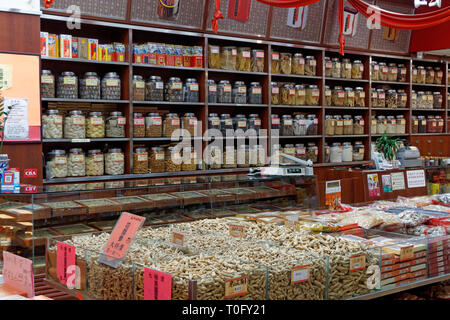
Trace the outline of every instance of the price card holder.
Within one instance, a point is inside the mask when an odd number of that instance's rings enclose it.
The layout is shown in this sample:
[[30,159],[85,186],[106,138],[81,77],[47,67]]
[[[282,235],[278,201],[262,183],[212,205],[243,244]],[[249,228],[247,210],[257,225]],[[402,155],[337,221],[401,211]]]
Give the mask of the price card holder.
[[414,256],[414,247],[413,245],[409,245],[411,246],[402,247],[400,251],[400,261],[403,261],[412,259]]
[[144,300],[172,300],[172,276],[169,274],[148,268],[144,268]]
[[185,243],[185,235],[183,233],[179,232],[173,232],[172,235],[172,243],[178,246],[183,247],[184,247]]
[[67,281],[70,276],[67,272],[69,266],[73,266],[76,265],[76,250],[75,246],[65,243],[57,241],[57,276],[60,282],[64,285],[68,285]]
[[244,225],[230,224],[229,227],[229,232],[230,236],[238,238],[244,238],[245,236],[245,227]]
[[365,269],[366,265],[366,255],[364,254],[359,254],[361,255],[357,255],[350,257],[350,272],[361,270]]
[[103,250],[103,252],[100,256],[98,261],[114,268],[117,268],[124,259],[131,244],[137,232],[142,226],[146,218],[126,212],[123,212],[115,226],[108,241]]
[[310,265],[304,265],[300,266],[296,266],[292,267],[291,279],[291,283],[293,284],[302,282],[309,281],[310,277]]
[[244,295],[248,293],[248,277],[240,277],[242,278],[237,278],[225,281],[225,299],[229,299],[230,298]]
[[7,251],[3,251],[3,269],[2,271],[4,284],[21,291],[26,293],[28,298],[34,297],[34,278],[32,262],[31,260],[11,253]]

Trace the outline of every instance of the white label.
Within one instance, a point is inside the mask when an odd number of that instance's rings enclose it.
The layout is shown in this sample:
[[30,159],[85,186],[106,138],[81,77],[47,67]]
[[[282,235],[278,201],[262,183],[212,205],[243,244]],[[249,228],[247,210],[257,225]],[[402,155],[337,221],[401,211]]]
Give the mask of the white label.
[[261,94],[261,88],[252,88],[252,94]]
[[289,89],[289,95],[295,95],[295,89]]
[[243,58],[250,58],[250,51],[243,51],[242,54]]
[[229,93],[233,90],[232,89],[231,85],[225,85],[224,87],[224,91],[225,93]]
[[272,87],[272,94],[279,94],[279,87]]
[[235,56],[237,55],[237,49],[233,48],[232,51],[232,55]]
[[217,90],[217,86],[215,85],[209,85],[209,92],[216,92]]
[[264,58],[264,51],[257,51],[256,54],[256,58]]
[[107,79],[106,84],[109,87],[115,87],[119,86],[119,79]]
[[425,174],[424,170],[409,170],[411,171],[407,171],[407,176],[408,188],[411,188],[426,187]]
[[171,121],[171,125],[174,126],[179,126],[180,124],[180,120],[178,119],[172,119]]
[[155,153],[155,159],[158,160],[164,160],[164,153]]
[[220,50],[218,46],[211,46],[210,49],[211,49],[211,53],[216,54],[217,54],[221,51]]
[[191,84],[190,86],[190,90],[193,91],[199,91],[199,85],[197,84]]
[[134,118],[134,125],[138,126],[146,124],[145,123],[145,119],[143,118]]
[[279,60],[279,54],[277,53],[272,53],[272,60],[277,61]]
[[172,89],[175,90],[181,90],[182,88],[182,83],[180,82],[173,82],[172,85]]
[[126,118],[124,117],[118,117],[118,125],[126,125]]
[[60,165],[66,165],[67,161],[67,158],[64,156],[56,156],[55,159],[55,164]]
[[401,190],[405,189],[405,185],[404,174],[403,172],[397,172],[395,173],[391,173],[392,189],[393,190]]

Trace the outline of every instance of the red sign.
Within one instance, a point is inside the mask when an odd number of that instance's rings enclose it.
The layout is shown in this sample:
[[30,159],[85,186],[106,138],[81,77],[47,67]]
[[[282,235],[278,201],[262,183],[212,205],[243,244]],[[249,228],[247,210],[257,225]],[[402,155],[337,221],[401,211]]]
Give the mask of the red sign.
[[29,169],[25,169],[24,172],[24,177],[27,178],[36,178],[37,176],[37,169],[33,168]]
[[144,300],[172,300],[171,292],[172,288],[172,277],[170,274],[147,268],[144,268]]
[[75,247],[66,243],[61,242],[57,241],[57,276],[60,282],[64,285],[68,285],[67,281],[71,275],[67,273],[69,266],[76,266],[76,256]]
[[35,193],[37,192],[37,188],[36,186],[26,185],[24,191],[26,193]]

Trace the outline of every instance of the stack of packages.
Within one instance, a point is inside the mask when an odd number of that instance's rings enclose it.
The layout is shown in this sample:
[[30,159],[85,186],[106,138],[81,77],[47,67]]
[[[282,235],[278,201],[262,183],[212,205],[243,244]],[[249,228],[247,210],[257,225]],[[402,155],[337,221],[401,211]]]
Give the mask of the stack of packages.
[[433,277],[440,276],[450,272],[450,263],[449,259],[450,247],[450,242],[448,238],[441,238],[433,239],[428,242],[428,276]]

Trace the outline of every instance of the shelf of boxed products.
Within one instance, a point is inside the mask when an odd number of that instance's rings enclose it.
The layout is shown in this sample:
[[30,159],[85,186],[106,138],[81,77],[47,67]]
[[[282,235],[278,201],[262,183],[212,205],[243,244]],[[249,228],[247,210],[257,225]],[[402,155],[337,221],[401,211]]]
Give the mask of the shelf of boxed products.
[[58,102],[87,103],[92,103],[90,104],[98,103],[102,103],[121,104],[127,104],[131,101],[127,100],[113,100],[93,99],[76,99],[56,98],[41,98],[42,103],[43,102]]
[[136,100],[131,102],[135,105],[154,105],[159,106],[157,105],[168,106],[202,106],[206,104],[203,102],[180,102],[160,101],[138,101]]
[[133,65],[131,66],[138,68],[152,68],[156,69],[175,70],[183,71],[184,70],[189,71],[193,71],[204,72],[205,70],[205,68],[195,67],[187,67],[169,66],[157,65],[147,64],[137,63],[133,63]]
[[52,61],[57,62],[61,62],[68,63],[66,62],[73,63],[78,63],[97,64],[113,65],[120,66],[129,66],[129,63],[127,62],[106,61],[90,60],[86,59],[72,58],[48,57],[50,56],[41,56],[41,59],[47,61],[51,62]]

